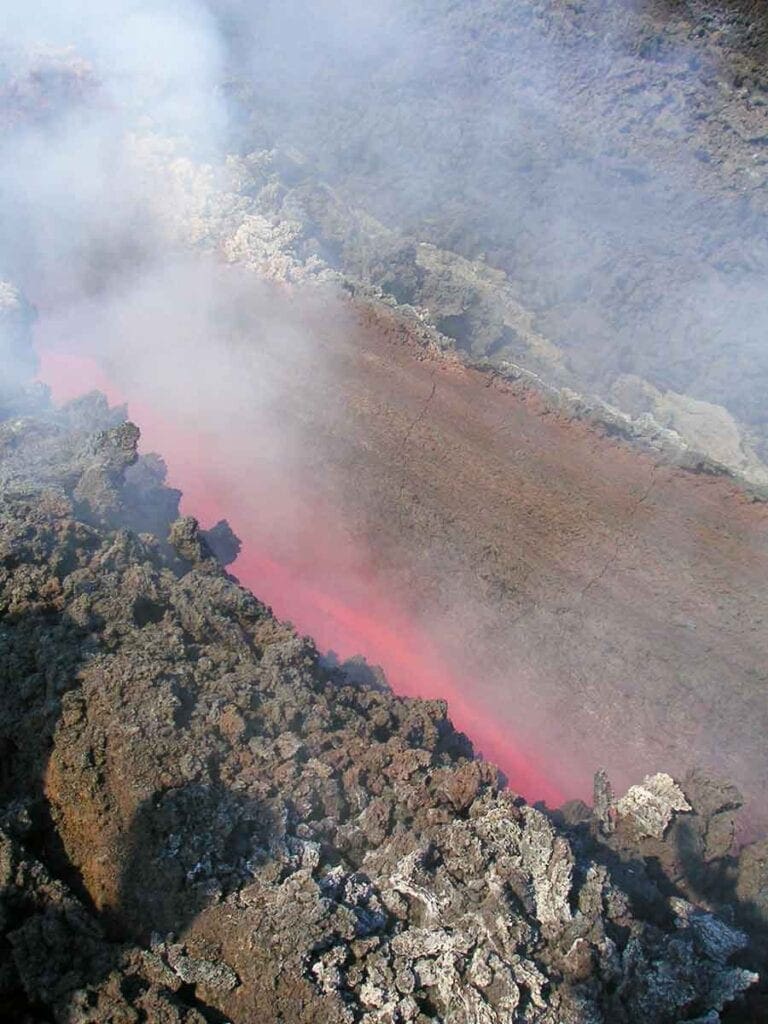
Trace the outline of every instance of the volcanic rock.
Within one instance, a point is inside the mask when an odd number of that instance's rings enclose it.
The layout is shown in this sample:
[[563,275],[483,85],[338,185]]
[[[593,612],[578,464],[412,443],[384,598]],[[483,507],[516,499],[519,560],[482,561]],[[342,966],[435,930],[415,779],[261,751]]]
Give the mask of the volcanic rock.
[[[466,738],[453,729],[444,703],[398,698],[359,672],[350,679],[223,571],[193,519],[168,519],[154,536],[127,528],[140,479],[134,474],[138,433],[95,396],[57,413],[42,400],[3,450],[0,526],[0,736],[1,1004],[6,1015],[71,1024],[111,1020],[222,1021],[446,1021],[619,1022],[718,1019],[721,1011],[755,985],[748,935],[639,851],[643,842],[664,843],[695,801],[666,776],[654,776],[615,803],[605,783],[605,810],[619,825],[607,840],[587,810],[573,821],[528,805],[506,789],[494,766],[476,760]],[[741,871],[741,892],[764,899],[764,860],[753,846]],[[707,805],[708,821],[735,802],[735,794],[721,790]],[[157,513],[158,474],[147,473],[148,502]]]

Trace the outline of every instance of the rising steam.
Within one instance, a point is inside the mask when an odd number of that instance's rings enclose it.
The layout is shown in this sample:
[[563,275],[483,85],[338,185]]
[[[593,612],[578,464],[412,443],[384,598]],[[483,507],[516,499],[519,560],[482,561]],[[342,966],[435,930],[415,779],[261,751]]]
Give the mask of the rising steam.
[[[361,499],[344,492],[356,478],[350,435],[355,395],[333,396],[340,358],[331,337],[353,339],[358,326],[343,301],[324,290],[287,287],[304,276],[333,281],[344,253],[303,238],[287,207],[281,220],[257,207],[245,173],[267,154],[288,153],[301,174],[329,184],[397,238],[424,240],[501,268],[567,356],[571,378],[609,394],[618,375],[635,374],[728,406],[756,426],[765,412],[757,397],[768,376],[768,302],[762,249],[733,262],[721,258],[741,232],[746,214],[713,205],[710,217],[694,189],[678,202],[691,157],[686,151],[657,170],[590,133],[614,102],[644,103],[626,100],[621,61],[639,46],[637,4],[616,4],[602,37],[574,47],[546,29],[546,4],[350,4],[335,0],[258,4],[187,0],[43,3],[2,2],[5,37],[0,53],[0,276],[14,282],[36,307],[42,370],[60,398],[97,383],[128,401],[149,446],[163,451],[191,511],[208,519],[227,516],[246,544],[237,572],[278,610],[346,657],[358,650],[387,667],[395,686],[406,692],[451,698],[453,712],[531,796],[583,792],[594,760],[573,735],[562,740],[578,767],[537,773],[526,757],[553,737],[552,708],[565,720],[569,697],[536,675],[534,660],[506,663],[502,646],[477,655],[489,636],[502,636],[507,626],[493,594],[480,599],[450,577],[451,552],[439,541],[413,553],[407,543],[381,551],[359,522],[375,523],[387,504],[373,489]],[[606,108],[572,138],[581,102],[568,76],[574,65],[589,66]],[[422,608],[389,589],[412,563],[439,576],[434,607]],[[502,688],[525,714],[529,738],[491,722]],[[10,334],[0,345],[4,376],[23,380],[32,367]],[[658,56],[659,74],[689,59],[685,43]],[[321,270],[312,276],[289,253],[297,238]],[[704,363],[689,358],[690,336],[697,335]],[[0,293],[0,304],[24,303],[10,291]],[[671,283],[663,302],[655,301],[665,275]],[[753,366],[748,385],[740,368],[745,359]],[[691,88],[698,73],[691,53]]]

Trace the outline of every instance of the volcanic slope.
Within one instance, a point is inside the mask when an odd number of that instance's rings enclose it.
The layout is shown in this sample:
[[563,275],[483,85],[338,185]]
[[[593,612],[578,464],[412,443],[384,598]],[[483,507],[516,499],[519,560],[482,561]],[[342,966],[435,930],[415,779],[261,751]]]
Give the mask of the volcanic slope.
[[681,864],[733,869],[733,883],[754,908],[765,902],[764,855],[751,846],[746,870],[727,857],[738,796],[692,775],[680,788],[667,775],[652,776],[618,802],[599,778],[595,815],[581,805],[550,817],[504,790],[493,766],[473,759],[470,742],[450,725],[444,703],[395,698],[374,678],[360,681],[323,668],[311,642],[298,636],[230,576],[211,552],[236,550],[223,525],[206,536],[190,518],[175,519],[179,494],[164,487],[161,463],[137,454],[138,430],[96,395],[53,412],[39,391],[5,401],[0,436],[0,686],[0,822],[0,1003],[6,1019],[65,1024],[127,1021],[240,1022],[528,1021],[574,1023],[720,1019],[717,1011],[754,982],[746,936],[680,895]]
[[[208,446],[161,428],[152,430],[151,444],[167,453],[175,482],[187,492],[187,508],[205,520],[222,516],[209,497],[219,495],[245,545],[236,573],[322,644],[349,655],[359,650],[384,666],[398,693],[451,699],[463,729],[534,800],[548,791],[527,784],[509,750],[518,747],[533,764],[546,765],[547,781],[565,797],[588,795],[595,763],[604,763],[621,786],[658,767],[679,775],[696,763],[721,772],[741,786],[760,828],[768,820],[765,691],[768,660],[768,507],[714,467],[682,450],[692,469],[675,465],[676,451],[641,451],[615,434],[631,429],[627,420],[587,421],[584,403],[471,369],[431,349],[396,312],[363,304],[342,311],[335,300],[312,307],[298,290],[276,289],[276,299],[295,329],[313,339],[307,361],[265,366],[263,372],[281,379],[279,422],[293,442],[291,468],[265,463],[263,431],[222,418],[216,382],[200,393],[195,415],[206,424]],[[127,347],[110,361],[115,383],[128,382],[125,396],[173,422],[174,396],[166,404],[155,380],[180,379],[174,356],[139,367]],[[368,618],[359,628],[333,611],[333,598]],[[412,650],[402,666],[394,658],[394,641],[405,639],[407,625]],[[264,554],[285,573],[272,576]],[[78,364],[76,387],[86,379]]]
[[[303,62],[251,60],[239,100],[251,149],[279,148],[285,181],[271,196],[285,196],[285,214],[311,225],[304,237],[321,241],[317,253],[401,300],[427,309],[438,327],[474,356],[515,359],[562,384],[599,393],[628,409],[626,376],[728,408],[753,434],[765,458],[765,302],[768,109],[766,105],[766,7],[746,0],[623,2],[543,0],[481,0],[470,5],[404,1],[395,12],[379,14],[367,57],[327,36],[310,3],[293,34],[318,33],[326,45],[306,45]],[[517,318],[508,316],[510,295],[523,305],[549,346],[531,348]],[[252,20],[266,38],[282,26],[269,23],[268,6]],[[345,225],[343,203],[361,206],[364,214]],[[330,202],[327,184],[335,189],[342,203]]]
[[420,353],[413,337],[387,312],[365,315],[350,342],[333,339],[333,363],[348,431],[323,469],[354,528],[365,532],[379,564],[389,565],[394,593],[415,595],[410,610],[434,625],[458,665],[474,665],[472,699],[514,729],[515,710],[523,701],[531,716],[530,730],[559,749],[565,773],[580,772],[594,749],[629,780],[661,763],[675,773],[701,762],[737,780],[755,800],[756,813],[765,818],[766,765],[762,738],[768,726],[765,696],[768,640],[764,611],[768,604],[768,507],[705,463],[683,469],[658,452],[644,453],[615,435],[622,424],[589,422],[559,397]]

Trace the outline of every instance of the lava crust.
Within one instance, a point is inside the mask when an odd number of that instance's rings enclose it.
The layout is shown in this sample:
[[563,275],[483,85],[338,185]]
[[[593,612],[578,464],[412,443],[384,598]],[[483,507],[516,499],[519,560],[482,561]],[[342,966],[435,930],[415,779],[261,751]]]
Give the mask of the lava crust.
[[0,585],[2,966],[0,997],[5,1015],[28,1022],[182,1021],[479,1022],[717,1021],[720,1010],[756,982],[760,910],[766,902],[765,848],[757,843],[736,859],[730,855],[738,793],[693,774],[679,786],[667,775],[650,776],[617,801],[603,776],[597,776],[595,810],[574,803],[553,814],[528,805],[506,789],[495,767],[474,757],[470,741],[451,726],[445,703],[394,697],[372,672],[324,668],[313,644],[279,621],[226,571],[212,551],[237,549],[221,524],[208,541],[193,519],[175,517],[179,493],[165,489],[159,461],[137,457],[138,430],[96,394],[53,411],[39,391],[6,402],[0,434]]
[[[314,309],[301,289],[277,290],[272,302],[312,337],[312,358],[266,364],[266,373],[281,374],[279,421],[284,435],[293,439],[292,462],[269,467],[263,430],[226,419],[215,386],[199,396],[194,414],[206,424],[203,436],[179,426],[173,389],[159,389],[154,382],[179,377],[173,355],[140,367],[126,345],[122,363],[111,357],[112,369],[152,446],[167,457],[173,483],[185,492],[185,509],[207,523],[226,515],[244,544],[236,575],[321,644],[347,657],[359,651],[384,668],[396,693],[449,699],[458,723],[529,799],[588,797],[595,763],[604,763],[621,786],[658,767],[679,775],[698,763],[735,781],[746,796],[757,831],[768,826],[768,764],[763,754],[768,715],[764,694],[768,647],[763,611],[768,604],[768,506],[704,459],[681,466],[654,435],[649,452],[622,436],[627,420],[590,422],[589,405],[467,366],[432,349],[398,312],[358,303],[351,314],[330,298]],[[66,394],[60,362],[48,358],[43,375]],[[70,394],[88,386],[87,365],[76,362]]]

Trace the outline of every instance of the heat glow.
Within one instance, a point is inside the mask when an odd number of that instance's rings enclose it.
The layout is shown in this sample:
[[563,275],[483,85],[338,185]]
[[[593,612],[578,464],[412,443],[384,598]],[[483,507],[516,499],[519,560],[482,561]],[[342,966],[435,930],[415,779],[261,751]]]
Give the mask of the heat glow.
[[[231,568],[240,581],[300,631],[312,636],[320,650],[334,651],[342,660],[360,654],[383,669],[394,692],[405,696],[447,700],[452,722],[471,737],[476,749],[503,769],[512,788],[530,800],[544,800],[554,807],[563,801],[564,793],[543,773],[521,737],[513,736],[493,719],[492,712],[471,700],[472,687],[451,668],[451,656],[439,641],[399,608],[396,595],[385,593],[374,567],[372,552],[349,551],[349,540],[341,534],[334,511],[307,497],[293,506],[306,508],[305,517],[288,516],[271,480],[258,478],[259,457],[255,439],[251,450],[242,436],[232,439],[231,447],[201,431],[181,427],[159,413],[137,394],[123,394],[95,360],[48,349],[40,351],[40,379],[51,388],[53,399],[60,404],[98,388],[114,404],[127,402],[131,418],[141,428],[143,452],[159,451],[168,467],[168,483],[182,491],[182,512],[196,517],[205,527],[225,517],[243,543],[241,555]],[[282,542],[276,548],[272,538],[282,533]]]

